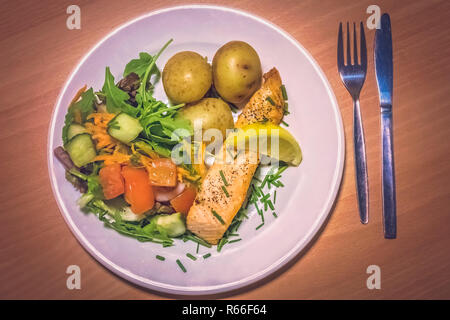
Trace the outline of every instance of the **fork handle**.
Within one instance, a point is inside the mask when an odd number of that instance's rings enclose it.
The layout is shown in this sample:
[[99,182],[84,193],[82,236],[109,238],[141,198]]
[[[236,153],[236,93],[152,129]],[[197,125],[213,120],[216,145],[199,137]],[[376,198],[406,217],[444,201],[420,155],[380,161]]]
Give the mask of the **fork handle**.
[[368,204],[369,200],[368,185],[368,179],[364,135],[359,99],[355,99],[353,103],[354,108],[353,109],[354,113],[353,124],[354,146],[356,177],[356,182],[359,212],[361,223],[366,225],[368,222]]

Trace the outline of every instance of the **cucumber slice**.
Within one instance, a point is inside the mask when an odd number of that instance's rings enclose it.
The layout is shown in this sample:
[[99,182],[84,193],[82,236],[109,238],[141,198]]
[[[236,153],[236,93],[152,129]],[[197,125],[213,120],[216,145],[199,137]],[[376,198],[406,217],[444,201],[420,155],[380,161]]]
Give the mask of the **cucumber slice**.
[[133,140],[137,138],[139,134],[143,129],[138,119],[135,118],[125,113],[120,113],[108,123],[108,132],[111,136],[120,141],[126,144],[130,143]]
[[71,124],[68,129],[67,134],[67,136],[69,140],[76,136],[76,135],[84,133],[88,133],[87,132],[84,126],[77,124]]
[[169,237],[176,237],[180,236],[186,232],[186,227],[184,219],[181,213],[174,213],[169,215],[164,214],[155,216],[154,218],[157,226],[165,231]]
[[85,133],[77,135],[71,139],[68,143],[66,147],[66,151],[68,152],[70,157],[73,162],[77,167],[81,167],[89,163],[95,158],[96,154],[95,146],[94,145],[89,134]]

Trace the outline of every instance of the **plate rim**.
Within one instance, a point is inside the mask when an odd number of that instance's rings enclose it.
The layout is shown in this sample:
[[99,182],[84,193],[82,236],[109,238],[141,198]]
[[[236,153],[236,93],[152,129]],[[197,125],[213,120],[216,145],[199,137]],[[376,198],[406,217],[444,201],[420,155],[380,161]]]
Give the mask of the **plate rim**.
[[[53,107],[47,138],[47,167],[53,194],[60,212],[69,228],[84,249],[106,268],[115,274],[137,285],[159,292],[180,295],[208,295],[226,292],[249,286],[273,274],[291,261],[310,244],[332,211],[335,202],[341,185],[345,159],[345,134],[339,106],[333,90],[321,67],[308,51],[293,37],[285,30],[264,18],[244,10],[225,6],[192,4],[166,7],[154,10],[132,19],[120,25],[102,38],[83,56],[72,70],[57,98],[56,102]],[[133,273],[117,265],[98,251],[84,236],[72,220],[57,188],[56,176],[54,172],[53,145],[52,138],[55,132],[56,120],[55,115],[69,84],[79,69],[91,54],[107,40],[123,29],[141,20],[155,15],[182,9],[210,9],[234,13],[257,21],[273,29],[288,40],[300,51],[305,55],[319,76],[326,89],[333,106],[337,127],[338,139],[338,162],[335,168],[333,179],[333,190],[329,193],[327,201],[320,211],[319,218],[306,235],[284,255],[269,266],[257,273],[236,281],[218,285],[185,287],[167,284],[151,280]]]

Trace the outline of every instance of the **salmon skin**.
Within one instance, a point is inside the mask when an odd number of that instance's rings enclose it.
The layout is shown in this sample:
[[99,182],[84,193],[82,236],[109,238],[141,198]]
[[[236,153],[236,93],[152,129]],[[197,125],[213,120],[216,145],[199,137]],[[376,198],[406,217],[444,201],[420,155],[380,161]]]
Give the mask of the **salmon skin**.
[[[230,225],[234,217],[241,207],[245,199],[254,174],[259,164],[258,154],[251,151],[239,151],[233,161],[222,161],[227,151],[224,145],[214,163],[208,171],[204,179],[194,202],[188,213],[186,221],[187,229],[211,244],[217,244]],[[277,69],[273,68],[263,76],[264,82],[259,90],[255,92],[240,114],[235,126],[238,128],[248,124],[267,120],[279,125],[284,113],[284,101],[281,89],[281,78]],[[270,97],[271,101],[266,98]]]

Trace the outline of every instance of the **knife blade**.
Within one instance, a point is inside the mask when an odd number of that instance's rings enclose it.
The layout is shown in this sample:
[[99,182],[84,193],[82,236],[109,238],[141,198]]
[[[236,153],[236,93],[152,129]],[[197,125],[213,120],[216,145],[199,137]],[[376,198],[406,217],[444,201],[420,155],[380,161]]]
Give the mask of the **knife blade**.
[[382,187],[383,209],[383,221],[384,237],[387,239],[395,239],[397,235],[396,196],[395,179],[394,160],[393,137],[392,97],[393,95],[393,64],[392,39],[390,19],[389,15],[386,13],[381,16],[380,29],[376,30],[375,36],[374,51],[375,71],[379,94],[381,114],[381,132],[382,154]]

